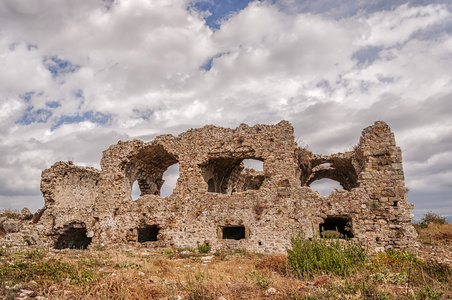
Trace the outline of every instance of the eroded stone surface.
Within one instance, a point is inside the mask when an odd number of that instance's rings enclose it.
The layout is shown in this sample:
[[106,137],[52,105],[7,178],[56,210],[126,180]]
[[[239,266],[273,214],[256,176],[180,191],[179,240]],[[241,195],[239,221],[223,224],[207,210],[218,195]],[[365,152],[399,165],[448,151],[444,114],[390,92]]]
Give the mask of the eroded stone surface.
[[[290,245],[290,236],[302,229],[307,237],[311,237],[323,228],[328,232],[337,228],[341,237],[357,238],[367,241],[371,250],[380,249],[414,249],[416,245],[416,233],[410,222],[413,205],[407,203],[401,152],[388,125],[380,121],[364,129],[358,144],[353,151],[328,155],[317,155],[296,145],[292,126],[286,120],[274,125],[258,125],[251,127],[244,124],[235,129],[220,128],[212,125],[190,130],[177,136],[163,135],[150,142],[135,140],[125,142],[121,141],[105,150],[101,162],[101,170],[74,165],[70,162],[58,162],[42,173],[41,190],[44,196],[46,209],[37,213],[25,228],[33,239],[29,239],[28,244],[47,244],[55,248],[75,247],[83,248],[126,243],[151,247],[194,247],[207,242],[213,250],[238,248],[263,253],[284,252]],[[165,169],[179,162],[179,177],[172,195],[162,198],[160,194]],[[340,183],[343,189],[334,189],[329,196],[324,196],[308,187],[311,183],[326,177]],[[244,159],[255,159],[263,162],[263,172],[244,168]],[[136,201],[132,201],[132,186],[137,180],[142,195]]]

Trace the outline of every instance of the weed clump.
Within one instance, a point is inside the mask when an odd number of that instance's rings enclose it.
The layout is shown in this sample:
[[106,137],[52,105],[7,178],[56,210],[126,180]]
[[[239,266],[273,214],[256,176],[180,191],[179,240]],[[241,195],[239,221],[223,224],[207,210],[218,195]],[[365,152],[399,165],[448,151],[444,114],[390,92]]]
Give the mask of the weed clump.
[[199,253],[205,254],[210,252],[211,251],[211,247],[205,240],[201,245],[199,242],[197,246]]
[[364,265],[368,260],[367,250],[359,241],[347,239],[343,240],[338,239],[326,240],[315,236],[310,240],[305,238],[304,234],[301,233],[291,238],[292,249],[288,249],[288,267],[296,275],[300,277],[310,277],[319,272],[323,272],[332,273],[341,276],[346,276],[351,274],[359,267]]
[[258,287],[262,289],[266,289],[270,286],[271,282],[270,279],[262,274],[255,270],[253,270],[247,274],[247,277]]
[[50,259],[48,260],[29,261],[19,260],[9,264],[5,264],[0,267],[0,281],[8,282],[12,285],[33,280],[41,282],[48,282],[53,283],[60,282],[68,278],[72,284],[85,284],[91,281],[95,277],[91,271],[83,269],[79,269],[74,266],[55,259]]
[[9,219],[18,219],[19,217],[19,212],[17,210],[9,209],[2,209],[4,210],[0,210],[0,217],[7,217]]

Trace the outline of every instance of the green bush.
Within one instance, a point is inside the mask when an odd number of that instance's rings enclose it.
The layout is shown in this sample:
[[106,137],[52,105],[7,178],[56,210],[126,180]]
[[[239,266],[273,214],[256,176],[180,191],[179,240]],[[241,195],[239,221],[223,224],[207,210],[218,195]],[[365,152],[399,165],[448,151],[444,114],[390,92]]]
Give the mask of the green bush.
[[270,285],[271,284],[270,279],[258,272],[258,271],[255,270],[250,272],[247,275],[247,277],[253,281],[257,287],[264,289],[267,289]]
[[351,240],[342,240],[338,239],[328,240],[321,239],[315,236],[310,240],[305,238],[304,234],[301,233],[291,238],[292,249],[288,249],[288,266],[297,276],[304,277],[311,277],[320,271],[329,272],[342,276],[349,275],[366,262],[368,261],[367,249],[359,241]]
[[419,224],[421,228],[427,228],[430,223],[442,224],[446,224],[446,218],[439,215],[430,211],[429,211],[422,217],[421,218],[422,221]]
[[427,285],[427,286],[424,287],[417,291],[417,299],[433,300],[442,299],[443,293],[442,291],[439,291]]
[[198,243],[198,246],[197,246],[199,253],[209,253],[211,250],[211,246],[205,241],[201,244]]

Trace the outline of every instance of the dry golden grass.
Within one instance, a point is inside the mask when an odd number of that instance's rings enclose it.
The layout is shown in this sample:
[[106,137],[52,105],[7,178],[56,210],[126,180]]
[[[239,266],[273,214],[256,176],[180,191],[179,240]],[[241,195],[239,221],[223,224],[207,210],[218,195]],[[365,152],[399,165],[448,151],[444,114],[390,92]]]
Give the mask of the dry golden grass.
[[451,243],[452,241],[452,224],[444,224],[430,223],[427,228],[423,229],[419,229],[419,237],[423,242],[430,243]]
[[[373,258],[361,269],[349,276],[338,276],[328,272],[321,272],[310,278],[298,278],[287,268],[287,255],[266,255],[254,254],[242,251],[201,254],[193,249],[155,249],[138,248],[125,251],[120,249],[78,250],[46,250],[41,252],[26,250],[16,253],[9,251],[0,253],[0,299],[7,298],[11,293],[15,280],[9,276],[12,264],[24,269],[25,264],[29,264],[30,277],[21,277],[22,289],[32,290],[34,296],[43,296],[50,300],[64,299],[229,299],[404,299],[447,299],[452,296],[452,268],[436,262],[421,262],[415,255],[404,252],[389,252]],[[443,241],[442,247],[450,234],[451,226],[437,226],[433,224],[427,228],[420,231],[420,236],[428,236],[436,241]],[[31,277],[36,270],[30,267],[39,264],[50,276]],[[72,273],[63,273],[69,268]],[[31,280],[37,281],[32,286]]]

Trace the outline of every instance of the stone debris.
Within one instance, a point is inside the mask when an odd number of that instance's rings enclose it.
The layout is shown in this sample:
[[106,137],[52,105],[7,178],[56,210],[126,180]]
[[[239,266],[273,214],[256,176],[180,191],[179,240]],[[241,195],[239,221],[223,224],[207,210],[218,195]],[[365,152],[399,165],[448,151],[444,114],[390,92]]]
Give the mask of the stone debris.
[[[394,135],[386,123],[379,121],[363,130],[358,143],[351,151],[329,155],[319,155],[297,145],[294,139],[293,128],[289,122],[283,121],[275,125],[240,125],[236,130],[209,125],[202,128],[189,130],[176,137],[172,135],[162,135],[149,142],[137,140],[121,141],[105,150],[100,163],[101,170],[60,161],[42,172],[41,189],[46,206],[33,215],[24,209],[19,220],[0,219],[1,244],[12,246],[43,246],[59,249],[93,249],[118,245],[148,248],[163,247],[196,248],[204,243],[214,251],[241,249],[262,253],[286,253],[292,235],[302,231],[307,239],[322,234],[339,238],[356,238],[366,243],[371,251],[395,249],[415,250],[417,234],[411,223],[413,205],[407,202],[401,151],[396,145]],[[173,164],[179,164],[179,176],[172,194],[166,197],[160,196],[164,172]],[[329,196],[324,196],[309,187],[313,182],[326,178],[338,182],[343,188],[333,190]],[[248,158],[262,163],[263,170],[246,168],[244,162]],[[142,194],[137,200],[132,201],[132,187],[136,181]]]
[[275,288],[271,287],[265,291],[265,295],[268,296],[276,294],[276,292],[277,292]]
[[19,218],[22,220],[31,220],[33,218],[33,214],[29,211],[29,209],[25,207],[26,208],[23,208],[19,215]]
[[2,224],[2,226],[5,232],[8,233],[13,233],[18,232],[21,230],[22,226],[22,222],[19,221],[21,220],[11,219],[6,219]]

